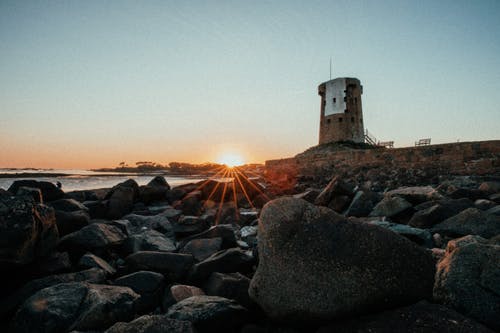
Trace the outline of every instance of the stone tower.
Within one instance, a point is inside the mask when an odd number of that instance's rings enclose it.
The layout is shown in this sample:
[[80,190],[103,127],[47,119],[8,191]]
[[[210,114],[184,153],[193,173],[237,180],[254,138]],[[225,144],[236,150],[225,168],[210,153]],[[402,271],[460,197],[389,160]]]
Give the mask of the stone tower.
[[337,78],[323,83],[318,86],[318,93],[321,97],[321,107],[319,139],[319,144],[340,141],[345,141],[364,142],[364,132],[361,97],[363,88],[358,79],[354,78]]

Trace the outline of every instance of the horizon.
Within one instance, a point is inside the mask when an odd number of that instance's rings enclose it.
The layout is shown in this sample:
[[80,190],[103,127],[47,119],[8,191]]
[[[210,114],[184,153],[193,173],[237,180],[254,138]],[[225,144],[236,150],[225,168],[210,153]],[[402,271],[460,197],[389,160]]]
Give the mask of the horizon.
[[237,155],[246,163],[263,163],[267,160],[291,157],[317,144],[320,114],[319,84],[328,80],[330,57],[333,63],[332,77],[357,77],[364,88],[362,102],[365,127],[381,141],[394,140],[396,147],[408,147],[421,138],[431,137],[433,144],[500,139],[498,128],[500,121],[500,56],[500,4],[497,0],[472,3],[466,1],[414,2],[387,1],[382,4],[368,1],[310,2],[210,2],[178,3],[173,1],[136,3],[130,1],[118,2],[51,3],[5,1],[0,3],[0,168],[90,169],[116,167],[120,162],[151,161],[163,164],[175,161],[199,164]]

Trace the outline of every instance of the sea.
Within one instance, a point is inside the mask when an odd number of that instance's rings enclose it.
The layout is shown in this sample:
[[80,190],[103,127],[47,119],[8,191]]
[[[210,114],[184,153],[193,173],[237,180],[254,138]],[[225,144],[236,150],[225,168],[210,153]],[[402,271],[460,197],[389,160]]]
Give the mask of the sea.
[[200,175],[178,176],[166,175],[161,173],[147,174],[108,172],[101,172],[75,169],[71,170],[65,169],[0,169],[0,188],[7,190],[15,180],[30,179],[40,181],[46,181],[54,183],[60,182],[64,192],[79,190],[86,190],[106,188],[110,188],[119,183],[133,178],[139,185],[145,185],[157,175],[163,176],[172,188],[173,187],[189,183],[194,183],[208,178],[209,177]]

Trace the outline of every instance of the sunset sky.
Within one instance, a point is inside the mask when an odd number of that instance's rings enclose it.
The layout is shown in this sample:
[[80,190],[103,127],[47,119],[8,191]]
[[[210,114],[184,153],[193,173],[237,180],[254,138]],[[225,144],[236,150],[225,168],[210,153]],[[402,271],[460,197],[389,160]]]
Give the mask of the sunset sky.
[[413,145],[416,139],[431,137],[432,143],[500,139],[500,0],[464,1],[71,1],[2,1],[0,5],[0,167],[94,168],[116,166],[120,162],[153,161],[166,164],[171,161],[198,162],[216,161],[220,154],[241,154],[248,163],[292,156],[318,143],[320,98],[317,94],[317,85],[329,79],[329,58],[333,63],[333,77],[358,77],[364,87],[363,106],[365,127],[380,140],[394,140],[397,147]]

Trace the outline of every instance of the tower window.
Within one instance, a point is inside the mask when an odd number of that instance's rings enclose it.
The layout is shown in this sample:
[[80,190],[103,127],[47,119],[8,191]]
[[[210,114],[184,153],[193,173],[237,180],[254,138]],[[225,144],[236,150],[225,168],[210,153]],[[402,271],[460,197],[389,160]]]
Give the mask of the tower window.
[[334,105],[336,102],[336,98],[334,96],[333,101]]
[[330,124],[331,123],[331,119],[327,119],[327,123]]
[[344,97],[344,102],[347,102],[347,97]]
[[341,122],[342,122],[343,119],[342,118],[338,118],[340,123]]
[[348,113],[348,109],[346,109],[345,108],[344,113]]
[[354,123],[354,117],[351,117],[351,122]]
[[354,98],[355,103],[357,103],[357,97]]

